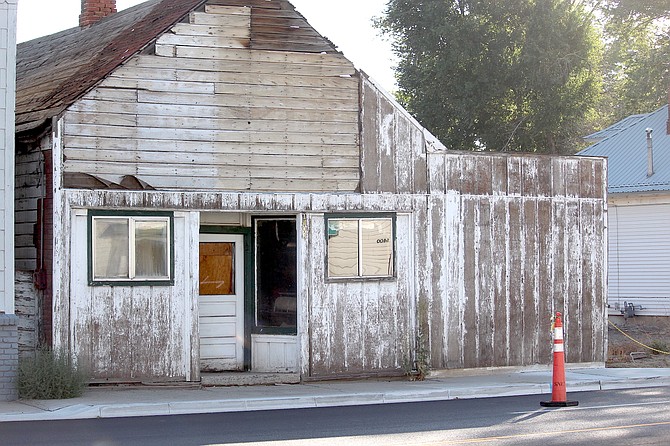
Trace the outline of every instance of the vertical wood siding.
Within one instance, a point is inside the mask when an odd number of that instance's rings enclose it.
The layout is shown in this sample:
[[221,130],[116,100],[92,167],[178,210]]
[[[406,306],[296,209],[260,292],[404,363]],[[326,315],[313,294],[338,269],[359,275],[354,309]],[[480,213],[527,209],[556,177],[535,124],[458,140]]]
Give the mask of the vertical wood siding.
[[87,217],[85,211],[74,211],[72,219],[71,252],[71,271],[68,286],[69,322],[69,339],[71,350],[79,360],[90,365],[92,376],[98,379],[128,379],[133,380],[152,379],[191,380],[192,340],[192,328],[194,309],[190,269],[188,265],[192,259],[191,239],[192,229],[189,223],[189,214],[175,214],[174,222],[175,264],[175,281],[173,286],[104,286],[90,287],[87,283]]
[[[416,233],[417,271],[428,270],[428,274],[418,274],[418,289],[426,291],[417,297],[427,299],[432,365],[436,368],[508,366],[551,362],[551,316],[556,310],[564,314],[568,362],[604,362],[605,324],[604,288],[606,281],[606,267],[604,186],[594,179],[602,176],[603,162],[592,159],[585,163],[569,158],[458,153],[429,154],[431,218],[426,220],[425,234]],[[447,292],[439,281],[420,283],[442,274],[448,275]],[[431,308],[446,308],[441,314],[436,314]],[[445,210],[443,194],[450,203]],[[420,252],[425,243],[429,252]],[[568,180],[582,187],[567,185]]]
[[[565,313],[566,347],[569,362],[603,362],[605,358],[605,325],[604,292],[605,274],[604,203],[602,198],[505,194],[491,186],[491,194],[465,194],[452,190],[424,195],[372,194],[250,194],[189,192],[68,191],[69,206],[153,208],[169,209],[247,212],[277,210],[300,215],[298,296],[301,305],[299,333],[300,364],[302,376],[319,378],[378,373],[401,373],[411,363],[418,347],[428,348],[433,369],[544,364],[551,362],[551,315],[555,310]],[[397,239],[397,279],[388,281],[341,282],[326,280],[324,212],[398,212]],[[491,163],[490,156],[467,154],[430,154],[429,161],[441,166],[463,165],[463,171],[471,171],[473,162]],[[517,179],[523,180],[518,157],[499,155],[510,170],[518,173]],[[602,169],[601,160],[585,159],[578,162],[578,169]],[[537,178],[552,185],[555,169],[538,169],[550,175]],[[177,289],[169,302],[187,300]],[[553,163],[551,158],[537,157],[534,164]],[[518,186],[497,180],[498,184],[518,191]],[[191,224],[191,238],[197,236],[197,227]],[[420,329],[428,344],[420,346]],[[197,338],[197,326],[192,325],[193,338]],[[497,169],[510,179],[508,169]],[[184,247],[187,257],[195,252]],[[150,315],[152,310],[145,306],[143,311]],[[136,287],[135,293],[149,292]]]
[[[299,52],[298,41],[292,41],[280,33],[295,28],[283,25],[286,20],[303,20],[283,3],[272,1],[258,8],[210,5],[202,12],[192,12],[189,23],[179,23],[156,40],[155,54],[137,54],[67,110],[64,119],[64,173],[88,173],[117,183],[124,175],[134,175],[157,189],[186,189],[314,191],[355,191],[359,178],[359,80],[353,65],[339,53]],[[268,28],[277,23],[275,39],[289,41],[281,52],[258,49],[251,42],[255,26]]]
[[363,76],[361,83],[361,188],[362,193],[425,193],[427,189],[426,140],[423,129],[393,98],[378,87],[370,80]]
[[310,346],[310,376],[315,377],[339,375],[352,375],[385,372],[400,372],[411,363],[413,342],[413,306],[409,287],[411,283],[409,266],[411,262],[409,229],[411,222],[410,215],[399,215],[397,219],[397,240],[396,263],[398,267],[396,280],[373,280],[348,282],[327,280],[325,268],[326,241],[323,215],[310,215],[307,220],[309,226],[308,233],[310,250],[307,254],[310,267],[308,290],[311,296],[308,312],[310,320],[309,342]]

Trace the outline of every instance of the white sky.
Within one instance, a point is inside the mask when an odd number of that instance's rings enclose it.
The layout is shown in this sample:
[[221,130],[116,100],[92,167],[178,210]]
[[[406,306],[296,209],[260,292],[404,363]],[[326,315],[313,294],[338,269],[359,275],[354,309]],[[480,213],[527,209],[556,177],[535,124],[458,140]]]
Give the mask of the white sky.
[[[395,81],[392,69],[394,62],[390,43],[378,36],[377,30],[371,24],[372,18],[380,15],[388,0],[290,0],[299,12],[303,14],[311,25],[323,35],[329,39],[360,69],[364,71],[389,91],[394,90]],[[22,42],[77,26],[82,0],[18,0],[18,11],[17,40]],[[143,2],[145,0],[117,0],[117,9],[121,10]]]

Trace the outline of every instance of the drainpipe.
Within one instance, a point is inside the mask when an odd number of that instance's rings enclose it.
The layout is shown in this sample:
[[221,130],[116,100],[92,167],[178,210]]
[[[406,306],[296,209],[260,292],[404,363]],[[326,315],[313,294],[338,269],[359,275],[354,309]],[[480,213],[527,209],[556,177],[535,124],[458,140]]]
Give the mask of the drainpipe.
[[647,177],[651,177],[654,173],[653,160],[653,149],[652,136],[653,129],[647,127],[646,131],[647,147],[648,156]]

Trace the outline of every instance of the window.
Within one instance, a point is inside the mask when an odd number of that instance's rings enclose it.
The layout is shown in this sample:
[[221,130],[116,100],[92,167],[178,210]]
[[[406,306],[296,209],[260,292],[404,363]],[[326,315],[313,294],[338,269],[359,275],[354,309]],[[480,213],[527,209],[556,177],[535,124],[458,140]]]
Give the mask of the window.
[[256,266],[256,321],[255,332],[260,333],[283,334],[295,334],[297,325],[297,250],[296,239],[297,235],[295,219],[265,218],[254,219],[256,248],[255,256]]
[[380,216],[353,217],[345,216],[332,216],[326,218],[327,236],[327,269],[329,278],[367,278],[394,277],[394,259],[395,223],[394,216],[384,215]]
[[172,244],[173,222],[172,213],[121,214],[117,212],[99,211],[89,211],[89,283],[93,285],[116,284],[146,284],[171,283],[173,276],[173,251]]

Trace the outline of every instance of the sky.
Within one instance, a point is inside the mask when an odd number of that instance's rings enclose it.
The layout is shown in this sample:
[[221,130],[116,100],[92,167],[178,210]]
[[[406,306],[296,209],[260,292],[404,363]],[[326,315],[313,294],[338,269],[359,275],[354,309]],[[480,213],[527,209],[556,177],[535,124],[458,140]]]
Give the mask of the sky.
[[[387,0],[289,0],[317,31],[332,41],[357,68],[361,69],[389,91],[396,90],[393,69],[395,62],[389,41],[379,36],[377,31],[372,25],[372,18],[381,15]],[[22,42],[77,26],[81,7],[81,0],[19,0],[18,5],[17,41]],[[145,0],[117,0],[117,9],[122,10],[143,2]]]

